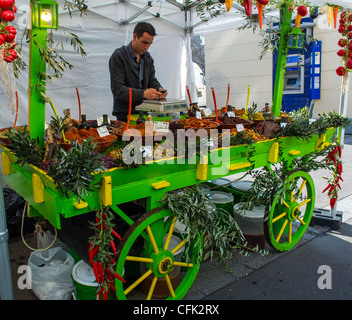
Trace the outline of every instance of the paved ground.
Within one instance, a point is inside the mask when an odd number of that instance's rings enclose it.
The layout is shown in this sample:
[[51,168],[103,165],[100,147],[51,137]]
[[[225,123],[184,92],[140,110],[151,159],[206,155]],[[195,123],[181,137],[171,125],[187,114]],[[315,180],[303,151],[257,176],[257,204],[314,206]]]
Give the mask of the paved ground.
[[[339,230],[333,231],[328,227],[317,225],[310,227],[299,244],[292,250],[286,253],[276,252],[268,246],[269,254],[265,256],[255,254],[245,257],[235,253],[232,259],[226,261],[228,269],[216,262],[203,262],[197,278],[185,298],[189,300],[211,299],[216,300],[268,299],[273,300],[278,299],[291,300],[314,299],[347,300],[352,299],[352,192],[351,188],[352,174],[352,144],[352,136],[346,136],[343,154],[344,168],[342,188],[338,205],[338,210],[343,212],[343,224]],[[14,238],[9,240],[9,251],[12,273],[14,296],[14,300],[38,300],[32,291],[18,289],[17,282],[20,276],[17,272],[19,266],[26,264],[31,251],[25,246],[20,238]],[[328,182],[322,178],[326,173],[320,170],[312,174],[316,189],[316,208],[323,208],[328,207],[329,199],[322,192]],[[35,246],[35,242],[31,234],[25,238],[28,245]],[[332,289],[320,289],[325,285]],[[319,271],[321,265],[323,269]]]

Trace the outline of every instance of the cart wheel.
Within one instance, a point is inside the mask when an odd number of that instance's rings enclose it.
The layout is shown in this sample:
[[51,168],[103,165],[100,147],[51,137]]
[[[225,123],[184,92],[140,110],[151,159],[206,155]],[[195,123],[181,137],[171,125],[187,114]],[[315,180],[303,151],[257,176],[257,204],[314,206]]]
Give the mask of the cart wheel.
[[[171,237],[176,235],[175,229],[176,219],[171,217],[169,210],[161,208],[156,208],[141,217],[128,229],[118,247],[119,253],[117,268],[116,270],[118,274],[122,274],[126,262],[137,264],[137,268],[142,271],[135,281],[124,286],[121,281],[116,280],[115,283],[117,298],[121,300],[130,299],[145,299],[149,300],[153,297],[159,297],[155,289],[161,285],[166,289],[166,295],[160,296],[166,299],[182,299],[188,291],[195,279],[200,266],[202,249],[202,237],[199,236],[188,242],[187,239],[179,240],[179,244],[173,248],[169,247]],[[137,256],[133,255],[131,248],[142,236],[144,239],[144,245],[143,254]],[[189,251],[189,261],[185,261],[184,255],[175,262],[175,256],[186,247]],[[179,274],[177,285],[173,282],[172,276],[178,268],[183,270]],[[143,290],[134,290],[140,283]]]
[[294,247],[301,239],[309,225],[314,208],[315,200],[315,192],[314,183],[309,174],[303,171],[296,171],[288,174],[285,180],[285,184],[286,192],[284,198],[277,195],[274,197],[270,211],[267,210],[264,220],[264,230],[267,242],[274,248],[279,251],[287,251]]

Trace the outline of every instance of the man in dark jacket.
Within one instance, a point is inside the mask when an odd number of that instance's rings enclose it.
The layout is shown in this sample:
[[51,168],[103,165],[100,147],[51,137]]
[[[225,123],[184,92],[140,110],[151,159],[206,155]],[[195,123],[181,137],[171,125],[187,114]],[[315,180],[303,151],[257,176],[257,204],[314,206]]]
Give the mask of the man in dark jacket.
[[148,51],[147,51],[152,43],[156,33],[154,28],[151,24],[144,22],[140,22],[135,27],[133,34],[133,38],[129,45],[116,49],[110,58],[109,63],[111,86],[113,97],[113,110],[112,114],[117,117],[117,120],[123,121],[127,121],[127,117],[129,110],[129,88],[132,88],[132,114],[135,110],[135,106],[140,104],[145,100],[163,99],[167,96],[167,92],[161,86],[155,76],[155,72],[154,61]]

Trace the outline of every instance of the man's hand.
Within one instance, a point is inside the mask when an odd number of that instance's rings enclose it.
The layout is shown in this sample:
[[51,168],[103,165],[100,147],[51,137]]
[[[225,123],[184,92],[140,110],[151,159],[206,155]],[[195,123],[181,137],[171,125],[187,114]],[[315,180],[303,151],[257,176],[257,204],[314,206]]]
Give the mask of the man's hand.
[[160,98],[161,99],[165,99],[168,93],[166,89],[160,88],[159,87],[159,92],[163,93],[162,94]]
[[162,97],[162,93],[153,88],[148,88],[150,89],[145,90],[143,95],[143,99],[144,98],[148,100],[153,100],[160,99]]

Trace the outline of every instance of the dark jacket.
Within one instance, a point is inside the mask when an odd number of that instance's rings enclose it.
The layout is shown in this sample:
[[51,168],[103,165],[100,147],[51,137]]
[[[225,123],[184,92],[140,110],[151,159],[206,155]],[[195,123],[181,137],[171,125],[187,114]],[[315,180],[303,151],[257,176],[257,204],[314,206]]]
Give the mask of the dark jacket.
[[139,89],[139,76],[132,66],[129,57],[127,46],[123,46],[120,48],[116,49],[110,58],[109,63],[110,76],[112,95],[113,93],[113,110],[112,114],[118,118],[118,120],[126,121],[129,108],[129,88],[132,87],[132,112],[135,111],[135,106],[141,104],[143,101],[143,94],[145,89],[152,88],[158,90],[161,86],[155,76],[155,72],[154,61],[148,51],[144,53],[144,77],[143,88]]

